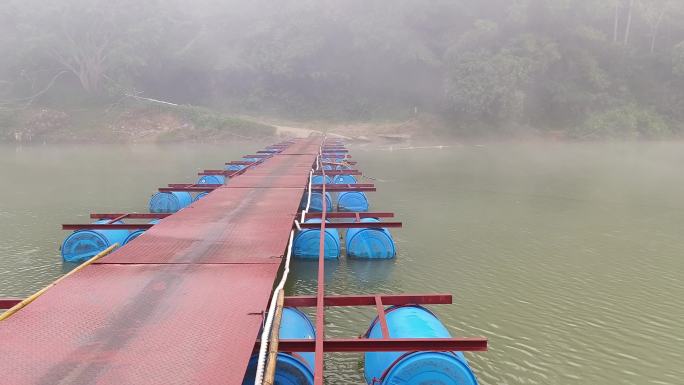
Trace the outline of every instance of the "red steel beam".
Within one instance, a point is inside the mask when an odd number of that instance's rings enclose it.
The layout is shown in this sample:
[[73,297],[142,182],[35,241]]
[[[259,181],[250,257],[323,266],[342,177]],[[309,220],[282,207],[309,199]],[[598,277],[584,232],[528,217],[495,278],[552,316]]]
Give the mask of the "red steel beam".
[[375,301],[376,309],[378,316],[378,320],[380,324],[381,328],[382,334],[383,339],[387,339],[390,338],[390,335],[386,319],[385,312],[385,308],[384,308],[381,296],[374,296]]
[[188,192],[199,192],[212,191],[220,186],[218,185],[197,185],[199,186],[185,187],[175,187],[159,188],[158,191],[163,192],[185,191]]
[[[329,219],[338,218],[357,218],[357,214],[359,218],[391,218],[395,216],[394,213],[388,212],[328,212],[325,217]],[[321,213],[313,212],[307,212],[305,215],[305,219],[320,218],[322,217]]]
[[[323,370],[324,372],[324,354],[325,348],[324,344],[325,332],[325,309],[324,305],[325,289],[325,246],[327,205],[323,204],[321,214],[319,246],[318,270],[317,285],[316,308],[316,316],[315,320],[316,330],[314,345],[314,357],[315,361],[314,366],[314,385],[324,385]],[[322,184],[322,195],[324,196],[326,192],[326,184]],[[323,170],[323,176],[325,180],[325,171]]]
[[[329,191],[331,187],[356,188],[371,188],[376,186],[372,183],[356,183],[354,184],[334,184],[332,185],[328,184],[328,186]],[[312,184],[312,188],[321,188],[322,184]],[[326,174],[327,176],[327,172],[326,170]]]
[[[384,305],[388,306],[414,304],[453,304],[453,298],[451,294],[388,294],[364,295],[324,296],[324,306],[373,306],[376,304],[375,299],[379,295]],[[290,296],[285,298],[284,306],[295,307],[312,307],[316,306],[316,296]]]
[[231,161],[229,162],[225,162],[225,165],[252,165],[256,163],[259,163],[259,161],[255,162],[245,161]]
[[0,309],[9,309],[13,307],[22,301],[22,299],[18,298],[0,298]]
[[172,214],[169,213],[130,213],[126,214],[118,213],[91,213],[89,218],[96,219],[113,219],[118,217],[122,215],[126,215],[126,218],[131,219],[159,219],[164,218]]
[[[325,224],[327,228],[398,228],[402,227],[402,222],[333,222]],[[300,227],[306,229],[317,229],[321,227],[319,223],[300,223]]]
[[201,172],[198,172],[198,175],[223,175],[229,178],[242,174],[246,168],[245,169],[239,170],[234,170],[212,169],[208,169]]
[[[325,352],[391,352],[414,351],[487,351],[488,345],[488,338],[474,337],[476,338],[405,338],[373,339],[360,338],[348,339],[327,339],[322,341],[322,347]],[[279,342],[279,351],[288,352],[314,352],[316,348],[316,340],[306,339],[281,339]],[[259,345],[258,340],[254,348],[258,349]]]
[[[327,191],[332,192],[352,191],[361,192],[370,192],[377,191],[376,187],[359,186],[357,187],[353,184],[348,184],[344,185],[340,184],[329,184],[327,190]],[[323,185],[319,184],[311,185],[313,191],[321,191]]]
[[343,163],[338,162],[326,161],[321,162],[324,164],[337,165],[342,164],[355,165],[359,163],[355,161],[350,161],[344,160]]
[[269,158],[273,156],[274,155],[258,154],[253,154],[251,155],[244,155],[243,158]]
[[[362,172],[356,169],[351,169],[347,170],[326,170],[325,174],[329,176],[336,175],[362,175]],[[322,175],[322,171],[316,171],[315,170],[314,175]]]
[[62,230],[115,230],[130,230],[147,229],[151,228],[155,224],[144,223],[146,224],[133,224],[129,223],[125,224],[117,224],[111,223],[113,224],[62,224]]
[[197,187],[206,187],[217,188],[223,186],[223,184],[195,184],[177,183],[168,184],[169,189],[170,188],[176,188]]

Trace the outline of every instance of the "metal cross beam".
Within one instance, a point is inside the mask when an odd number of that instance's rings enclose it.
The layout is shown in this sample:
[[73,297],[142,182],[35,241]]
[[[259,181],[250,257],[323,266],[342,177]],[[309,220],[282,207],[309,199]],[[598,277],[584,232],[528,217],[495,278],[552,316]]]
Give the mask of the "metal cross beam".
[[255,163],[259,163],[260,161],[253,162],[251,161],[231,161],[229,162],[225,162],[225,165],[251,165]]
[[114,219],[118,218],[135,219],[162,219],[172,214],[169,213],[91,213],[89,218],[96,219]]
[[[362,175],[362,172],[358,170],[354,169],[348,169],[346,170],[326,170],[325,173],[327,176],[346,175]],[[317,171],[313,173],[315,174],[313,175],[323,175],[322,171]]]
[[214,169],[208,169],[198,173],[199,176],[206,175],[222,175],[231,178],[238,175],[242,174],[246,169],[240,170],[234,170]]
[[101,224],[62,224],[62,230],[125,230],[129,230],[148,229],[155,225],[148,223],[140,224],[134,224],[128,223],[124,224],[108,223]]
[[[328,296],[324,296],[324,306],[332,307],[365,306],[374,306],[376,303],[376,297],[380,297],[384,305],[392,306],[396,305],[419,304],[453,304],[453,298],[451,294],[378,294],[374,295],[350,295]],[[287,296],[284,301],[284,306],[295,307],[314,307],[316,304],[316,296]]]
[[[453,351],[487,351],[488,345],[488,339],[476,337],[477,338],[393,338],[371,339],[364,338],[342,339],[324,339],[322,343],[322,348],[326,353],[335,352],[390,352],[413,351],[442,351],[446,352]],[[316,341],[311,339],[281,339],[279,342],[279,350],[286,352],[314,352]],[[259,340],[255,346],[258,348]]]
[[[325,217],[331,219],[336,218],[389,218],[394,217],[394,213],[386,212],[328,212]],[[305,219],[316,219],[322,217],[321,213],[313,212],[307,212],[305,215]]]
[[218,185],[209,184],[205,185],[201,185],[182,187],[181,186],[175,187],[159,188],[158,191],[163,192],[178,192],[182,191],[189,192],[207,192],[212,191],[217,188],[224,185]]
[[[327,228],[398,228],[402,227],[402,222],[333,222],[325,224]],[[300,223],[299,226],[303,229],[317,229],[321,227],[319,223]]]
[[[373,184],[328,184],[326,190],[329,192],[343,192],[347,191],[366,192],[370,192],[377,191]],[[320,184],[311,184],[312,191],[321,191],[324,185]]]
[[9,309],[13,307],[22,301],[22,299],[18,298],[0,298],[0,309]]

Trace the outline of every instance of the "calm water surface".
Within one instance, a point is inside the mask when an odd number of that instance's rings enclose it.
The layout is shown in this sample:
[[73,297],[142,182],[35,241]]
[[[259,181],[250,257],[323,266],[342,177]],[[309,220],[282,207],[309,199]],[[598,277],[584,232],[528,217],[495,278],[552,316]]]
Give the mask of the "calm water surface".
[[[400,251],[396,261],[370,262],[347,260],[327,264],[328,294],[400,292],[453,292],[455,304],[431,307],[456,336],[488,336],[491,342],[489,352],[467,354],[481,384],[595,384],[684,384],[684,184],[684,144],[497,144],[458,146],[441,149],[394,150],[359,146],[352,153],[368,176],[377,178],[378,192],[370,194],[373,211],[395,211],[405,228],[393,231]],[[239,145],[0,147],[0,296],[26,296],[67,271],[61,262],[57,247],[67,233],[59,229],[61,223],[86,222],[90,211],[145,211],[147,200],[156,187],[175,182],[191,182],[199,169],[220,167],[224,162],[261,147]],[[351,337],[364,333],[372,316],[372,309],[332,309],[326,319],[329,336]],[[330,384],[362,384],[363,380],[360,355],[330,354],[327,358],[327,377]],[[314,293],[316,263],[296,262],[288,287],[290,295]]]

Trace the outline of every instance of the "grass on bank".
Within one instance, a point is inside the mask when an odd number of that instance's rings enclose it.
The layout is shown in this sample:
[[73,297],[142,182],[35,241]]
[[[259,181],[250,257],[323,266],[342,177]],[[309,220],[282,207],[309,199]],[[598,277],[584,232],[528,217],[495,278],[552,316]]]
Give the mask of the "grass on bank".
[[131,141],[170,142],[183,141],[206,142],[258,139],[276,135],[276,127],[231,116],[221,112],[202,107],[190,106],[169,106],[151,103],[131,102],[113,106],[94,106],[77,109],[31,107],[33,108],[0,108],[0,141],[11,142],[17,141],[26,142],[127,142]]

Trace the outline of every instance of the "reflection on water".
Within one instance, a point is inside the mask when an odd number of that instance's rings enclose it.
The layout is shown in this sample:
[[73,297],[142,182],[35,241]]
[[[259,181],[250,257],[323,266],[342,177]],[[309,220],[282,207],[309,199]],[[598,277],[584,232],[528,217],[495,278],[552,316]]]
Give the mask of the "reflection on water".
[[[684,377],[684,257],[684,198],[684,144],[503,144],[376,152],[369,146],[352,149],[361,170],[378,179],[378,192],[369,194],[373,211],[395,211],[405,228],[392,230],[399,254],[395,261],[340,260],[326,263],[327,294],[446,292],[454,294],[454,304],[431,307],[456,336],[489,336],[491,351],[466,355],[483,385],[516,384],[681,384]],[[159,186],[173,182],[190,182],[198,169],[215,167],[246,152],[243,146],[190,146],[72,147],[0,147],[0,295],[25,296],[63,273],[57,246],[66,234],[58,229],[61,222],[85,222],[90,211],[145,211],[148,197]],[[371,308],[332,308],[325,322],[329,336],[352,337],[365,333],[375,311]],[[363,383],[360,354],[329,354],[327,364],[328,383],[357,384]],[[316,262],[295,261],[287,288],[291,295],[315,293]]]

